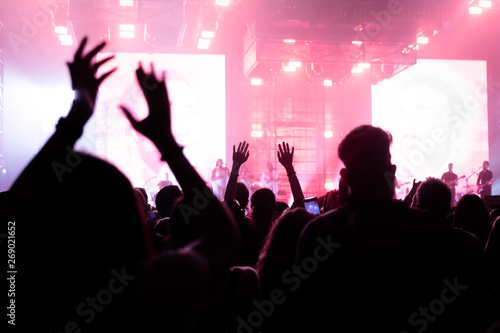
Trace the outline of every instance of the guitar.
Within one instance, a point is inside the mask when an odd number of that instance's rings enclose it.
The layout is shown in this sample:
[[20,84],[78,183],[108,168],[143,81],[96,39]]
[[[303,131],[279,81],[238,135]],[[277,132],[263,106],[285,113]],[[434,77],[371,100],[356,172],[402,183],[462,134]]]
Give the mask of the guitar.
[[444,181],[444,183],[450,187],[451,186],[455,186],[460,179],[465,178],[465,175],[462,176],[454,180],[448,182]]
[[481,194],[481,193],[483,190],[484,186],[491,185],[492,185],[492,184],[494,180],[494,178],[491,179],[487,182],[483,184],[479,185],[477,185],[477,194]]

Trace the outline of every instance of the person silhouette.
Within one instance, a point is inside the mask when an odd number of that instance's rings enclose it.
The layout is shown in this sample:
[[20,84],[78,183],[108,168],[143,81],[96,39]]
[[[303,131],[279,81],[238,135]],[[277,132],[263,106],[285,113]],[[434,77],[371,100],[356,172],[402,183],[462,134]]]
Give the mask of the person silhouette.
[[228,180],[230,174],[230,170],[224,166],[222,158],[216,161],[216,167],[212,170],[211,177],[213,192],[216,197],[221,201],[224,199],[224,195],[225,193]]

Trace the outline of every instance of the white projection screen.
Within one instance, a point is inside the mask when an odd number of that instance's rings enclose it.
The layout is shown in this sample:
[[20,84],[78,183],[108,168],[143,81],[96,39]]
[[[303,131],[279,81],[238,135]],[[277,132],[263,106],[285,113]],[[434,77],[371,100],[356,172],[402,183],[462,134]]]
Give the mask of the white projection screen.
[[417,64],[387,80],[379,83],[372,88],[372,123],[388,131],[394,136],[391,151],[393,163],[397,165],[396,177],[399,184],[406,184],[395,190],[398,198],[403,198],[414,179],[421,181],[430,176],[440,178],[444,172],[448,171],[448,164],[453,163],[454,167],[453,171],[460,177],[465,176],[458,181],[457,196],[476,191],[475,184],[483,161],[488,160],[487,86],[486,61],[454,60],[418,60]]
[[[138,120],[147,116],[147,105],[136,79],[135,72],[140,61],[146,71],[150,71],[150,64],[154,63],[155,70],[159,75],[166,70],[167,82],[172,111],[173,132],[178,142],[185,147],[184,153],[206,181],[218,158],[226,158],[225,83],[225,59],[223,55],[166,54],[116,53],[114,59],[102,69],[103,73],[113,67],[119,67],[101,86],[97,102],[95,114],[85,129],[84,135],[77,143],[77,149],[86,150],[107,160],[119,168],[129,179],[133,186],[145,187],[149,193],[154,194],[157,190],[158,181],[166,179],[165,173],[169,173],[169,180],[176,184],[176,181],[165,162],[160,161],[160,155],[150,141],[135,131],[119,108],[121,104],[128,106]],[[112,54],[102,53],[97,56],[97,61]]]

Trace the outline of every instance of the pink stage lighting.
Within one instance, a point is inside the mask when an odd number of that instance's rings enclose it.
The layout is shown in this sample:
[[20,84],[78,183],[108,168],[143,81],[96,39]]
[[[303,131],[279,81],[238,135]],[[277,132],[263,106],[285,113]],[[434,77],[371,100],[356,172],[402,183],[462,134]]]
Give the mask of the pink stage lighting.
[[479,7],[469,7],[469,14],[476,15],[482,14],[482,9]]
[[120,38],[135,38],[135,25],[131,24],[120,24],[119,27],[119,34]]
[[417,37],[417,43],[420,44],[427,44],[429,43],[429,39],[428,37],[420,36],[421,37]]
[[250,82],[252,84],[250,85],[256,86],[258,86],[262,85],[262,79],[260,78],[252,78]]
[[323,85],[326,87],[330,87],[334,85],[333,84],[332,80],[328,79],[326,79],[323,81]]
[[484,8],[492,8],[492,1],[488,0],[480,0],[479,3],[479,7]]

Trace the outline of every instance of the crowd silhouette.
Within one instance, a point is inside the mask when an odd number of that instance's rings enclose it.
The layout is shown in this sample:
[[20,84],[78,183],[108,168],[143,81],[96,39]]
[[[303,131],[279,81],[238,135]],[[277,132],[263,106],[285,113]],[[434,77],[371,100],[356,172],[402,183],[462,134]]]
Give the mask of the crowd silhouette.
[[240,173],[250,156],[249,143],[243,141],[233,146],[232,169],[225,168],[219,160],[210,181],[225,179],[214,192],[190,164],[173,134],[169,98],[164,74],[157,74],[152,63],[148,72],[140,63],[135,74],[147,102],[149,113],[143,120],[136,120],[133,111],[122,105],[121,109],[133,128],[153,142],[180,185],[167,185],[158,192],[152,206],[144,189],[133,188],[129,180],[111,163],[73,149],[86,123],[92,116],[99,86],[115,69],[97,77],[98,68],[112,60],[112,56],[95,63],[94,58],[105,46],[105,42],[84,53],[87,42],[85,37],[68,66],[76,96],[68,115],[60,119],[54,133],[23,171],[11,188],[0,196],[3,220],[16,222],[20,243],[26,250],[19,253],[18,325],[40,332],[328,332],[500,332],[500,244],[498,211],[492,210],[477,195],[464,195],[452,211],[450,188],[442,181],[433,177],[414,184],[404,201],[394,199],[396,166],[391,163],[391,135],[378,127],[363,124],[349,132],[338,146],[338,155],[344,164],[337,190],[318,194],[322,214],[316,216],[306,211],[299,178],[293,166],[294,148],[284,141],[277,146],[277,158],[287,175],[293,199],[291,208],[276,201],[276,189],[260,188],[251,193]]

